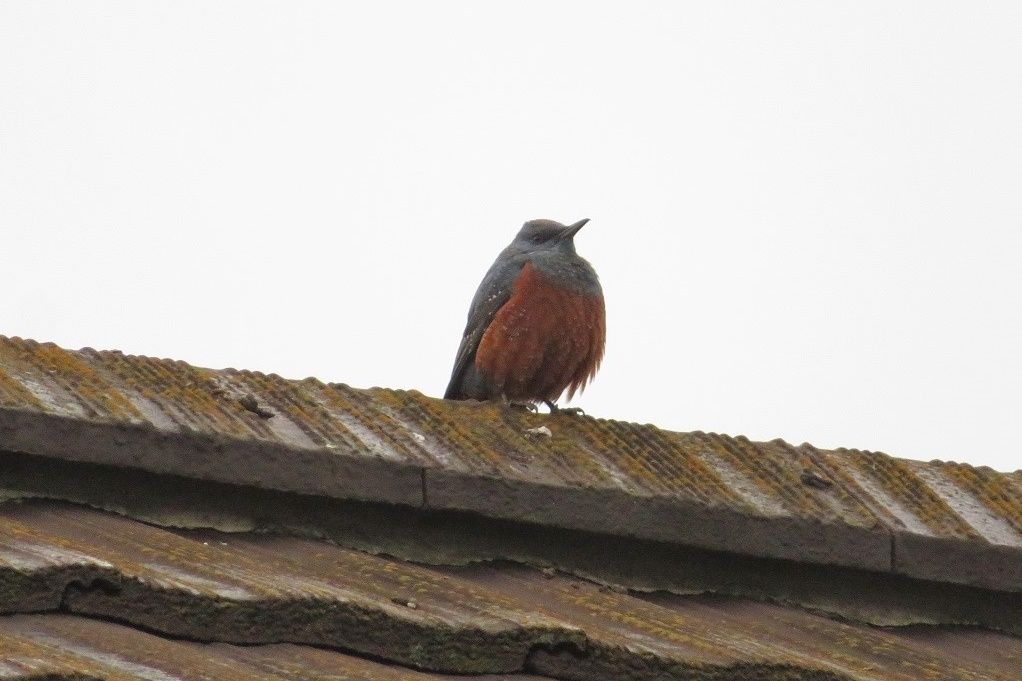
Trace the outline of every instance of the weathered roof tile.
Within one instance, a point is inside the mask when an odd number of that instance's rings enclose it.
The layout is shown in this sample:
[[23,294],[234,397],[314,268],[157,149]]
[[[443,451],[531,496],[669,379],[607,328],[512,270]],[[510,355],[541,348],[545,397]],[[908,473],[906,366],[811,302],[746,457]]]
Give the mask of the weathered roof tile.
[[[219,644],[202,644],[166,639],[117,624],[63,615],[20,615],[0,619],[0,678],[12,681],[79,681],[86,679],[101,681],[228,681],[291,681],[296,678],[311,681],[452,681],[465,678],[419,672],[330,651],[288,644],[242,647]],[[517,674],[476,676],[473,681],[541,681],[538,677]]]
[[[71,353],[53,345],[0,337],[0,449],[290,492],[473,512],[488,516],[766,557],[846,566],[1022,592],[1022,489],[1018,476],[956,464],[910,462],[856,449],[834,451],[706,433],[672,433],[649,426],[567,415],[522,414],[487,404],[446,402],[411,392],[378,389],[362,390],[308,379],[297,382],[249,371],[200,369],[181,362],[86,350]],[[971,564],[933,566],[933,555],[977,556]],[[549,438],[531,434],[538,426],[550,430]]]
[[[0,666],[5,673],[30,659],[35,672],[73,669],[101,679],[146,678],[277,678],[291,674],[310,679],[326,678],[331,667],[340,678],[428,680],[434,678],[327,651],[311,651],[306,645],[334,648],[389,664],[447,673],[515,674],[527,670],[555,678],[773,678],[884,681],[1016,680],[1022,653],[1022,638],[977,631],[889,629],[839,622],[799,609],[733,598],[680,596],[658,593],[642,596],[548,571],[503,562],[462,567],[425,567],[308,540],[260,535],[165,530],[97,511],[48,502],[0,505],[0,610],[9,613],[58,610],[68,616],[0,617]],[[255,646],[242,648],[169,642],[159,636]],[[158,634],[154,636],[83,618],[113,619]],[[219,664],[236,670],[221,676],[199,676]]]
[[[0,503],[0,613],[0,677],[20,679],[369,679],[375,681],[439,681],[444,673],[491,674],[491,681],[548,678],[775,678],[874,681],[1016,679],[1022,660],[1022,639],[986,631],[960,631],[946,625],[963,623],[1022,633],[1022,471],[1009,474],[951,463],[906,461],[867,451],[822,449],[706,433],[672,433],[644,425],[570,416],[525,414],[488,404],[444,402],[413,392],[357,388],[245,371],[200,369],[188,364],[0,337],[0,484],[8,501]],[[170,530],[108,513],[35,497],[67,499],[173,525],[230,527],[233,532]],[[852,618],[839,622],[798,608],[735,597],[678,595],[706,590],[803,604]],[[451,550],[476,564],[428,567],[392,556],[447,556]],[[886,629],[853,623],[856,618],[879,623],[930,622],[932,629]],[[496,558],[557,565],[587,579]],[[253,533],[251,528],[275,529],[298,536]],[[613,584],[672,591],[631,592]],[[548,540],[565,550],[538,550]],[[148,633],[95,619],[118,620]]]

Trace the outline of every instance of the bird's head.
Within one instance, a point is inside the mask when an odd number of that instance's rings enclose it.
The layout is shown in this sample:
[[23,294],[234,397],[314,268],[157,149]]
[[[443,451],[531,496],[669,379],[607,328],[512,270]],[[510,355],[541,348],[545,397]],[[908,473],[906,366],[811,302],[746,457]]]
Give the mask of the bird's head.
[[545,219],[538,219],[529,221],[524,224],[512,243],[512,247],[523,253],[552,252],[556,251],[573,254],[575,253],[573,237],[590,219],[586,218],[570,225],[564,225],[556,221]]

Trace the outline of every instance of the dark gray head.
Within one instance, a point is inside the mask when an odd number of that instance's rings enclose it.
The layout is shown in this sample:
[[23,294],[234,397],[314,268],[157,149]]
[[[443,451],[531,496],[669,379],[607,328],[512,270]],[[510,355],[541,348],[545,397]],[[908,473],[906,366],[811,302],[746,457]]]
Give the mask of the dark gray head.
[[559,252],[571,254],[575,254],[573,236],[590,220],[586,218],[570,225],[564,225],[556,221],[545,219],[532,220],[525,223],[511,244],[511,248],[523,254],[531,254],[539,252]]

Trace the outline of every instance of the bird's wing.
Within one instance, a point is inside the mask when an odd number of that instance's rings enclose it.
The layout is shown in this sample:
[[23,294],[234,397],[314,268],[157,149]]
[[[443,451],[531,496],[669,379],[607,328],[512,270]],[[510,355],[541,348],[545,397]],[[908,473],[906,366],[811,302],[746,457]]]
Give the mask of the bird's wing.
[[497,312],[510,298],[513,286],[524,265],[524,260],[507,257],[502,254],[490,268],[479,287],[471,303],[468,319],[458,351],[449,384],[445,393],[445,399],[461,399],[465,398],[463,382],[466,372],[474,362],[475,355],[483,335]]

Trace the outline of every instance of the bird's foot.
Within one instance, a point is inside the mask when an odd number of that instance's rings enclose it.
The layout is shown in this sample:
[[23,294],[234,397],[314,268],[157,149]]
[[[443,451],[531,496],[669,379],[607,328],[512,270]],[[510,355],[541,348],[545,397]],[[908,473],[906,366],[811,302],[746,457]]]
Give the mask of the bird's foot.
[[505,407],[516,410],[537,413],[539,408],[534,403],[526,401],[521,401],[509,400],[503,397],[502,401]]
[[553,402],[545,399],[544,402],[548,408],[551,414],[561,413],[578,416],[586,415],[583,409],[578,407],[559,407]]

